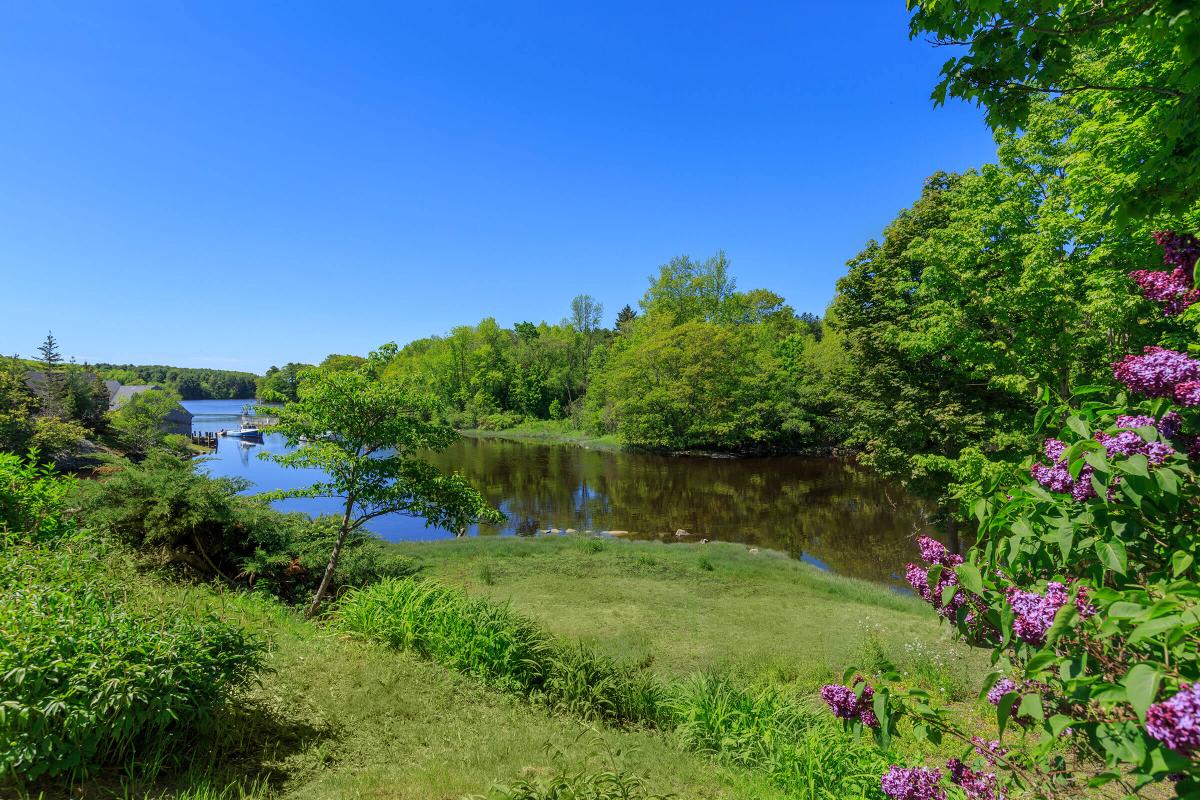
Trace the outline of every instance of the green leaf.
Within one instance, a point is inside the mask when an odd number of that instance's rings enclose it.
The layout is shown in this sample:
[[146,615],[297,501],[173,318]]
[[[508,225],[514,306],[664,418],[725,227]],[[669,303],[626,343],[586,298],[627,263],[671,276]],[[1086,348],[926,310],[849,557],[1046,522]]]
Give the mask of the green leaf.
[[1105,473],[1109,472],[1109,464],[1107,459],[1103,453],[1093,450],[1089,450],[1083,453],[1083,459],[1088,465],[1092,466],[1094,470]]
[[1046,635],[1046,644],[1053,644],[1061,635],[1069,629],[1078,615],[1078,611],[1073,604],[1067,604],[1060,608],[1056,614],[1053,622]]
[[1019,716],[1028,717],[1040,721],[1044,719],[1044,712],[1042,702],[1040,695],[1035,693],[1025,695],[1022,697],[1018,711]]
[[1021,698],[1016,692],[1009,692],[1002,697],[997,707],[997,722],[1000,734],[1002,735],[1012,715],[1012,708]]
[[977,595],[982,595],[984,590],[981,576],[977,567],[969,563],[964,563],[959,565],[954,569],[959,583],[962,587]]
[[1129,644],[1135,644],[1183,625],[1183,619],[1181,615],[1173,614],[1145,622],[1135,628],[1129,639]]
[[1072,415],[1065,421],[1068,427],[1083,439],[1091,439],[1092,433],[1087,423],[1077,415]]
[[1192,564],[1194,560],[1193,554],[1183,551],[1176,551],[1171,558],[1171,567],[1173,576],[1178,577],[1185,573]]
[[1123,459],[1116,463],[1117,469],[1126,474],[1149,478],[1148,460],[1146,456],[1141,454],[1135,454],[1125,459]]
[[1102,564],[1108,569],[1124,576],[1127,570],[1127,556],[1124,544],[1118,538],[1107,541],[1097,541],[1096,546],[1096,552]]
[[1132,619],[1138,616],[1146,610],[1146,607],[1137,603],[1126,601],[1118,601],[1109,606],[1106,611],[1107,616],[1116,619]]
[[1165,467],[1160,467],[1154,471],[1154,477],[1160,488],[1166,495],[1178,495],[1180,487],[1180,481],[1178,475],[1172,470]]
[[1140,663],[1130,668],[1122,682],[1128,699],[1139,719],[1144,723],[1148,707],[1153,703],[1158,690],[1160,675],[1156,668],[1148,664]]

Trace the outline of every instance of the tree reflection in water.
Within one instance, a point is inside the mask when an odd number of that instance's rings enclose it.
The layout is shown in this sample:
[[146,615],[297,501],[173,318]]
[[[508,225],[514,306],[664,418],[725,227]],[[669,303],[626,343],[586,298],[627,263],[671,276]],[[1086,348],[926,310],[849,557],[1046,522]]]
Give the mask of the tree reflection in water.
[[733,459],[590,450],[582,447],[467,438],[432,459],[442,469],[459,471],[510,517],[507,527],[481,526],[480,534],[532,534],[551,528],[599,531],[625,530],[635,538],[675,540],[674,532],[681,528],[693,534],[686,542],[706,538],[780,550],[845,575],[903,586],[903,565],[917,554],[913,540],[917,532],[929,532],[927,507],[898,486],[844,459],[789,456]]

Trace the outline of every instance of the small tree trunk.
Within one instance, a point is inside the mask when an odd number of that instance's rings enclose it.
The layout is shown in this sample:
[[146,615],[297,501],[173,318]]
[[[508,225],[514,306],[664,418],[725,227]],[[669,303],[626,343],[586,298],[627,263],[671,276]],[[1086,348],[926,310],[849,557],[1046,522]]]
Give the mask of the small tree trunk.
[[313,600],[306,611],[306,617],[310,618],[314,616],[318,610],[330,583],[338,561],[340,553],[351,527],[351,515],[354,498],[350,495],[347,499],[339,534],[332,551],[328,564]]
[[947,523],[946,525],[949,551],[954,554],[962,555],[961,541],[956,518],[952,514],[947,517]]

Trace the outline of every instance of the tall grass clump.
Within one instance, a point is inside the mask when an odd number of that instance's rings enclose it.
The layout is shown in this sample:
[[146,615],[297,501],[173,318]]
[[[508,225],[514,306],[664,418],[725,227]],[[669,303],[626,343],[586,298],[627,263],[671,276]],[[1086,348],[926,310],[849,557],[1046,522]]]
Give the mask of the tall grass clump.
[[429,580],[391,579],[348,593],[337,605],[336,623],[340,628],[400,649],[412,650],[450,668],[475,676],[549,706],[588,719],[620,723],[655,724],[661,715],[661,690],[653,677],[636,667],[602,656],[584,645],[563,642],[543,632],[537,624],[502,605]]
[[542,687],[553,643],[535,624],[503,606],[481,599],[472,599],[463,592],[429,580],[386,579],[373,585],[348,593],[338,605],[337,624],[341,629],[362,635],[398,649],[412,650],[448,667],[524,693],[536,691]]
[[776,688],[746,689],[724,675],[700,674],[675,686],[669,702],[676,733],[682,744],[725,763],[769,774],[775,783],[790,794],[806,798],[882,798],[878,775],[887,765],[871,742],[850,737],[818,712]]

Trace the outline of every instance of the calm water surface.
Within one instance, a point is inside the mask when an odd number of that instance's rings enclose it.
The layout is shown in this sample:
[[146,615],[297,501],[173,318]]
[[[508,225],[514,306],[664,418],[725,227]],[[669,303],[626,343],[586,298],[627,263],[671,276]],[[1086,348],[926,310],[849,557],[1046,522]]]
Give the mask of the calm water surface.
[[[674,532],[681,528],[694,534],[687,542],[705,538],[777,549],[842,574],[903,586],[903,564],[916,556],[915,533],[927,530],[926,507],[899,487],[845,460],[791,456],[744,458],[673,457],[467,437],[444,452],[429,456],[443,470],[460,472],[510,518],[506,526],[475,526],[472,534],[532,534],[552,528],[586,531],[629,531],[633,537],[675,541]],[[259,452],[283,452],[282,436],[271,435],[259,446],[224,438],[205,467],[212,476],[244,477],[254,483],[250,492],[310,485],[320,472],[288,469],[258,458]],[[185,401],[198,432],[237,427],[243,401]],[[393,516],[374,520],[370,527],[378,536],[391,541],[451,538],[453,534],[425,527],[422,520]],[[281,509],[312,514],[340,513],[339,501],[332,499],[294,499],[275,504]]]

